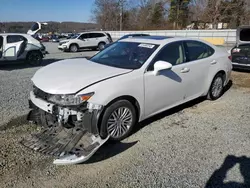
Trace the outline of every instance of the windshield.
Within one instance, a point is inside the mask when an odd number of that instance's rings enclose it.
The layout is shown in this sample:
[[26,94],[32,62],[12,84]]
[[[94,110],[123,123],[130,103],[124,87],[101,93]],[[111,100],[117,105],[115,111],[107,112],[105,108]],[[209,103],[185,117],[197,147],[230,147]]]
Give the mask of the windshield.
[[117,42],[100,52],[90,59],[91,61],[105,65],[121,68],[130,69],[137,69],[141,67],[152,54],[158,47],[160,45],[142,43],[130,42]]
[[78,34],[74,35],[70,38],[73,39],[75,39],[80,35]]

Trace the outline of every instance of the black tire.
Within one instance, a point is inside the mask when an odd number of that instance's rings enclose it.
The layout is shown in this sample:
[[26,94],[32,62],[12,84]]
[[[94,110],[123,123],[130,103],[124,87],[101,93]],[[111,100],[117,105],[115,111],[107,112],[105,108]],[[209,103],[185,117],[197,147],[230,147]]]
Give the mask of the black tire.
[[69,48],[69,51],[72,52],[76,52],[80,49],[79,48],[77,44],[71,44]]
[[33,66],[36,66],[41,65],[43,56],[41,53],[42,52],[36,51],[32,51],[28,53],[26,59],[27,63]]
[[105,43],[104,42],[100,42],[98,45],[98,48],[100,51],[104,49],[105,47]]
[[[207,95],[207,99],[212,100],[216,100],[222,96],[224,91],[224,77],[222,73],[218,73],[214,78],[211,84],[209,91]],[[218,88],[218,92],[215,93],[214,90],[216,82],[220,82],[220,84],[222,84],[219,90]],[[218,87],[219,89],[219,86]]]
[[129,109],[132,115],[132,119],[130,127],[125,131],[122,135],[114,137],[115,136],[110,135],[110,140],[117,141],[118,141],[122,140],[128,136],[129,136],[135,125],[137,120],[135,107],[128,101],[126,100],[120,100],[116,102],[115,102],[106,108],[102,117],[100,128],[100,135],[102,138],[106,138],[108,135],[108,121],[111,116],[113,113],[114,112],[120,108],[124,108]]

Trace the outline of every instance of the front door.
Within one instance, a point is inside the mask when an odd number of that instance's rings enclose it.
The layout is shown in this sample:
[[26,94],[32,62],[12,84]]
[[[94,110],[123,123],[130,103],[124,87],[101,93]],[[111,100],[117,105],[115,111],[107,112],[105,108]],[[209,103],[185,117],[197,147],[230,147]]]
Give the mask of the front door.
[[3,38],[4,37],[0,36],[0,61],[2,59],[3,53],[3,44],[4,40],[3,42]]
[[78,38],[78,44],[80,48],[84,48],[92,46],[91,45],[89,35],[88,33],[83,33],[85,34],[81,34]]
[[3,60],[11,61],[13,60],[17,60],[18,51],[20,50],[21,45],[24,41],[24,37],[20,35],[8,35],[6,38],[6,42],[3,49]]
[[[185,80],[183,79],[184,75],[188,73],[188,70],[185,70],[185,56],[183,42],[175,42],[168,44],[161,50],[153,61],[150,65],[147,71],[144,76],[145,92],[145,116],[148,117],[170,108],[181,103],[184,99],[186,93],[185,88]],[[156,77],[153,73],[153,66],[155,62],[160,60],[165,61],[171,63],[173,66],[171,70],[166,70],[160,71]]]

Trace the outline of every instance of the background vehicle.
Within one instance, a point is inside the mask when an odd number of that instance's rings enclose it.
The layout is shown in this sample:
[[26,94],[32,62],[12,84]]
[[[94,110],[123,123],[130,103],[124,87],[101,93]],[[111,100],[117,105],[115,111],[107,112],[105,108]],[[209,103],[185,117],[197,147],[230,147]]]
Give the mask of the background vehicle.
[[51,42],[60,42],[59,36],[55,35],[52,35],[50,39]]
[[41,40],[39,41],[44,42],[49,42],[50,41],[49,37],[45,36],[42,36]]
[[237,41],[236,46],[231,49],[231,56],[233,67],[233,68],[238,69],[243,69],[250,70],[250,26],[242,26],[237,29]]
[[[117,40],[116,42],[122,40],[123,39],[135,37],[146,36],[151,36],[148,34],[140,34],[136,33],[138,34],[129,34],[125,35]],[[106,48],[112,44],[114,44],[112,42],[108,44],[106,44],[104,48]]]
[[98,48],[99,49],[103,49],[105,45],[113,41],[112,40],[110,37],[110,35],[104,32],[100,32],[96,31],[98,32],[85,32],[75,36],[67,40],[63,40],[59,42],[58,50],[59,49],[65,51],[76,52],[80,49],[94,49],[94,50]]
[[[39,135],[40,140],[27,139],[22,142],[26,146],[41,152],[50,153],[58,157],[57,164],[71,164],[86,161],[105,142],[109,139],[116,140],[122,140],[130,134],[136,123],[161,112],[202,96],[207,96],[208,99],[217,100],[223,93],[223,89],[229,81],[232,65],[227,52],[206,42],[199,40],[183,38],[176,38],[156,36],[131,38],[118,41],[89,59],[72,59],[60,61],[39,69],[32,79],[35,88],[30,94],[30,102],[31,112],[28,119],[42,123],[47,128],[43,135]],[[70,134],[60,137],[60,130],[74,134]],[[71,155],[62,155],[70,151]],[[60,148],[54,150],[60,144]]]
[[[46,49],[44,45],[39,41],[32,36],[28,34],[14,33],[3,33],[5,34],[0,34],[0,63],[7,63],[26,60],[24,61],[27,62],[32,65],[39,65],[42,61],[42,59],[46,53]],[[30,29],[30,34],[34,35],[41,29],[37,29],[32,31]]]

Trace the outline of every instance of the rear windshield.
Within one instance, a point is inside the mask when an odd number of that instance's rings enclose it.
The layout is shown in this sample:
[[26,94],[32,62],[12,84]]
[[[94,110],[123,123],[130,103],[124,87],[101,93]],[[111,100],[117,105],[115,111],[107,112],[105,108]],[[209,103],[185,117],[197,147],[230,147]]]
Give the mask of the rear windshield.
[[39,24],[38,23],[34,23],[31,28],[31,31],[35,31],[39,29]]
[[250,28],[248,29],[242,29],[240,32],[240,41],[250,41]]

